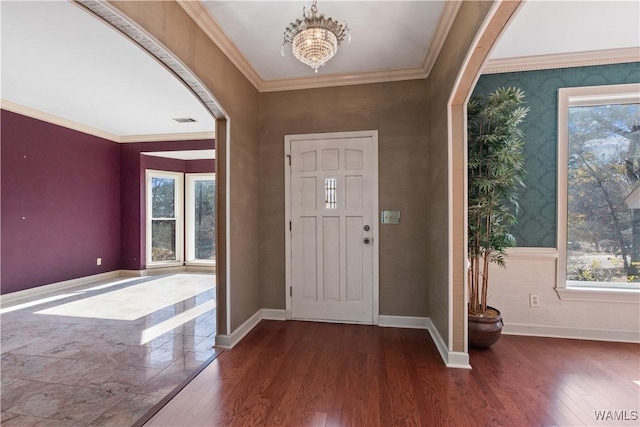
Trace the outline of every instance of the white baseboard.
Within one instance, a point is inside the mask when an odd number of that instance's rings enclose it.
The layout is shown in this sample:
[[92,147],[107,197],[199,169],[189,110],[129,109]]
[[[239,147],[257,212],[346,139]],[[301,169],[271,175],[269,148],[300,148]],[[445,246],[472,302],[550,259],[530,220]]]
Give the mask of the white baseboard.
[[422,329],[428,329],[428,325],[429,319],[426,317],[398,316],[382,315],[378,315],[378,326],[383,327],[395,327],[399,328]]
[[442,359],[447,367],[454,368],[470,369],[469,356],[467,353],[449,351],[447,346],[432,322],[430,318],[426,317],[392,316],[380,315],[378,325],[382,327],[393,327],[419,329],[424,329],[428,330],[435,344]]
[[284,310],[272,309],[261,309],[262,317],[262,319],[267,320],[279,320],[283,321],[286,320],[286,311]]
[[603,329],[596,329],[574,328],[561,326],[541,325],[517,324],[508,323],[504,327],[502,333],[506,335],[517,335],[560,338],[589,340],[604,341],[621,342],[640,343],[640,331],[609,330]]
[[1,305],[13,303],[20,300],[44,295],[66,289],[89,284],[99,281],[117,278],[121,276],[120,270],[114,270],[114,271],[68,280],[14,292],[0,296]]
[[231,349],[243,339],[262,319],[262,310],[258,310],[257,312],[248,319],[241,325],[229,335],[217,335],[215,338],[215,346],[227,349]]
[[141,270],[117,270],[54,283],[14,292],[2,295],[0,295],[0,306],[7,304],[12,304],[17,301],[48,295],[48,294],[75,287],[87,285],[100,281],[109,280],[121,277],[146,277],[154,275],[185,272],[195,272],[203,274],[209,274],[216,271],[212,266],[205,270],[201,267],[183,266],[181,267],[175,267]]
[[214,266],[188,265],[184,266],[158,267],[141,270],[120,270],[123,276],[132,277],[144,277],[176,273],[182,273],[187,272],[192,273],[215,274],[216,270]]
[[450,368],[471,369],[469,362],[469,353],[448,351],[448,345],[445,343],[437,329],[429,317],[427,319],[427,328],[436,346],[445,365]]
[[239,327],[229,335],[217,335],[215,338],[215,347],[227,349],[231,349],[241,341],[261,320],[286,320],[286,314],[285,310],[269,309],[260,309]]
[[[394,316],[386,316],[382,315],[378,317],[378,326],[383,327],[393,327],[419,329],[424,329],[428,330],[446,366],[452,368],[458,368],[471,369],[469,362],[469,357],[467,353],[449,351],[445,343],[430,319],[426,317]],[[237,344],[262,320],[286,320],[286,310],[264,309],[260,309],[239,327],[229,335],[217,335],[215,339],[215,346],[220,348],[231,349]]]
[[226,335],[220,334],[215,336],[215,338],[214,347],[226,349],[230,349],[231,347],[231,339],[230,335]]

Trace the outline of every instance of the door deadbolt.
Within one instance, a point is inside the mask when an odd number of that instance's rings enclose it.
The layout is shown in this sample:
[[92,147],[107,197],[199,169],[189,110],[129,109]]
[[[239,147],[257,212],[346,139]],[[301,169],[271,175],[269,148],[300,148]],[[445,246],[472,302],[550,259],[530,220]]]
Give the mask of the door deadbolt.
[[370,230],[370,226],[369,225],[365,225],[364,227],[364,231],[368,231]]

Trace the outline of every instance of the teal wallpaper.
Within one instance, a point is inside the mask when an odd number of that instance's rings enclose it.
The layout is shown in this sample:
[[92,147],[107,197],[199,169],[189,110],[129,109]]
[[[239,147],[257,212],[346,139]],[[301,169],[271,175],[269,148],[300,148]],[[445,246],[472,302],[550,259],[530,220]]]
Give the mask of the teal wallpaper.
[[525,165],[527,173],[525,180],[526,188],[520,196],[521,208],[517,227],[512,231],[520,247],[556,247],[556,228],[557,114],[557,93],[559,88],[615,84],[636,83],[640,82],[640,62],[633,63],[597,66],[483,75],[479,80],[474,90],[474,96],[489,93],[502,86],[517,86],[525,91],[527,104],[531,109],[522,127],[525,134]]

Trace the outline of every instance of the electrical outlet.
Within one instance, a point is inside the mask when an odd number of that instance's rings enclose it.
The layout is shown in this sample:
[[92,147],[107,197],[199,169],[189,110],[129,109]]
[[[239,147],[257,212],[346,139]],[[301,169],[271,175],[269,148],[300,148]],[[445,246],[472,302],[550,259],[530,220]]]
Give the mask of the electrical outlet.
[[100,266],[102,264],[102,260],[101,258],[97,258],[96,263],[97,266]]
[[534,294],[530,294],[529,297],[530,306],[533,307],[537,307],[540,305],[539,296]]

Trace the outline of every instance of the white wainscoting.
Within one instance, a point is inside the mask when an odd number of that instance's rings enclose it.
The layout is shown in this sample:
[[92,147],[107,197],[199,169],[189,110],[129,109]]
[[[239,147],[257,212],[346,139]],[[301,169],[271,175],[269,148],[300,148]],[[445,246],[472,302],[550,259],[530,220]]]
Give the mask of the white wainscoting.
[[[607,341],[640,342],[640,304],[614,302],[561,300],[555,290],[556,280],[557,250],[551,248],[513,248],[508,253],[505,270],[492,263],[490,271],[489,304],[502,312],[505,326],[503,334],[542,336]],[[530,307],[529,302],[530,294],[538,295],[540,304],[538,307]]]

